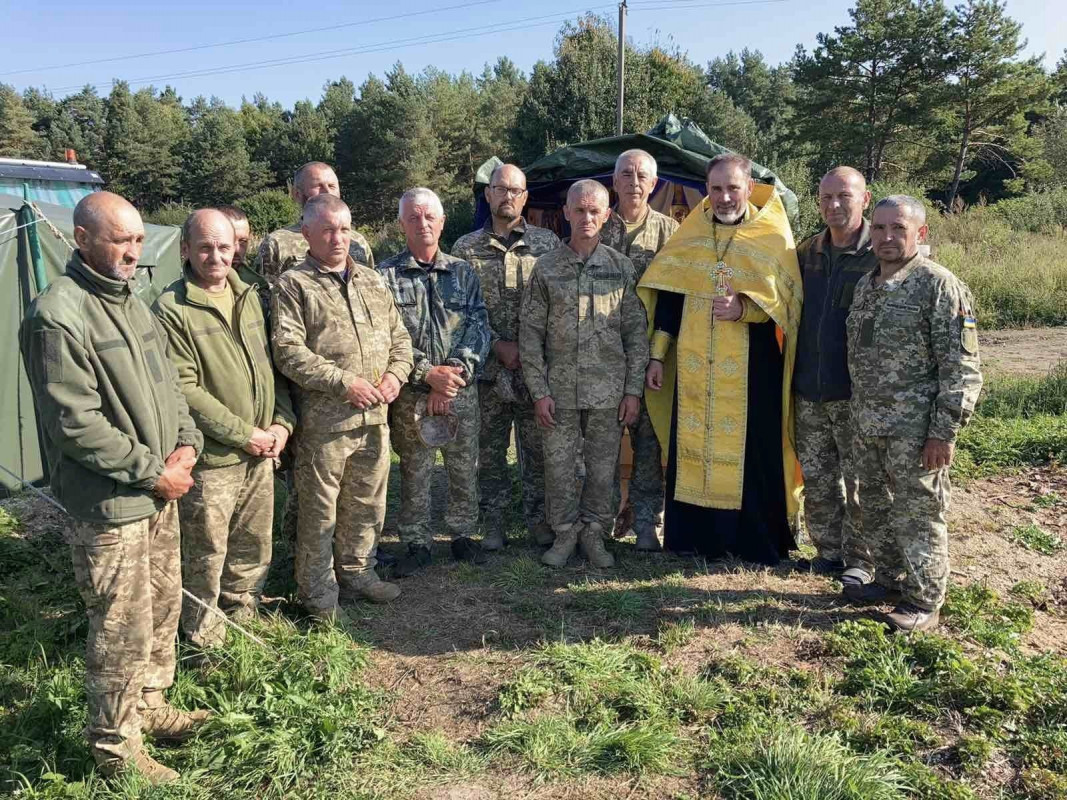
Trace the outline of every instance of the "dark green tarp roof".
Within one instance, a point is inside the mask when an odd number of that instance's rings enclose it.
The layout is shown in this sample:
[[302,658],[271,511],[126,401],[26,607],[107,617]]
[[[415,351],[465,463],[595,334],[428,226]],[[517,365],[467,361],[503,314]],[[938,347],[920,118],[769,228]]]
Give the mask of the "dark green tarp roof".
[[[22,197],[0,194],[0,344],[0,375],[7,377],[0,381],[0,465],[28,481],[36,481],[44,477],[31,390],[22,364],[18,346],[18,329],[29,305],[38,293],[30,252],[28,230],[19,226],[18,211],[25,205]],[[149,303],[180,274],[179,228],[171,226],[145,225],[146,237],[135,285],[138,295]],[[41,219],[35,226],[41,254],[44,277],[49,282],[63,274],[71,252],[69,246]],[[38,208],[67,241],[73,243],[72,208],[37,202]],[[0,469],[0,488],[16,488],[19,483]]]
[[[714,156],[731,150],[714,142],[691,120],[668,114],[646,133],[602,138],[563,147],[541,158],[524,168],[530,193],[554,183],[569,182],[582,178],[612,174],[617,156],[627,149],[638,148],[648,151],[656,160],[660,177],[698,187],[704,187],[707,162]],[[790,218],[795,220],[798,209],[796,195],[784,185],[771,170],[753,163],[752,174],[754,179],[777,187]],[[487,183],[489,174],[481,175],[488,163],[479,171],[478,178]]]

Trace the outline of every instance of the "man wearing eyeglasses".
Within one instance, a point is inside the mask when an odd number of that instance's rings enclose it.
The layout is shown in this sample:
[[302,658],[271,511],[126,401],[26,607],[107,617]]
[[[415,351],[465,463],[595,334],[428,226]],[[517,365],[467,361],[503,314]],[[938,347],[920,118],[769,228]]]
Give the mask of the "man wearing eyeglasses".
[[506,454],[514,424],[520,465],[524,518],[531,535],[538,544],[550,545],[554,537],[545,516],[544,467],[541,433],[534,418],[532,401],[524,382],[517,344],[522,294],[538,257],[557,248],[561,242],[553,232],[528,224],[522,215],[527,198],[525,174],[515,165],[503,164],[494,169],[484,193],[492,214],[483,228],[459,238],[451,254],[470,263],[479,277],[490,323],[490,354],[478,385],[481,420],[479,447],[480,516],[483,533],[482,549],[496,551],[505,545],[503,523],[511,498],[511,481],[507,471]]

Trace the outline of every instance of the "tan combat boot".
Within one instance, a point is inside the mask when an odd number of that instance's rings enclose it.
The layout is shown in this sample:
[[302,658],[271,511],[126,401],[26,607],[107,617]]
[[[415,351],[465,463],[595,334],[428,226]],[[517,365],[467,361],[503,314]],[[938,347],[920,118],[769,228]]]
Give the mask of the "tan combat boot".
[[165,701],[160,690],[144,691],[137,707],[141,717],[141,728],[143,732],[157,739],[174,742],[183,741],[191,737],[212,715],[211,711],[199,710],[188,712],[177,709]]
[[593,567],[600,568],[609,568],[614,566],[615,560],[613,556],[604,546],[603,533],[601,526],[594,523],[586,525],[580,536],[580,544],[582,552]]
[[387,603],[396,599],[401,593],[400,586],[382,580],[372,568],[359,577],[354,583],[351,593],[361,598],[374,603]]
[[554,567],[564,567],[576,548],[578,539],[578,535],[582,528],[580,522],[568,527],[560,529],[556,534],[554,543],[542,556],[541,560],[543,564]]
[[138,747],[128,759],[115,758],[100,762],[97,766],[98,771],[107,778],[115,777],[128,770],[135,770],[139,773],[152,785],[158,785],[173,782],[179,779],[179,773],[155,760]]

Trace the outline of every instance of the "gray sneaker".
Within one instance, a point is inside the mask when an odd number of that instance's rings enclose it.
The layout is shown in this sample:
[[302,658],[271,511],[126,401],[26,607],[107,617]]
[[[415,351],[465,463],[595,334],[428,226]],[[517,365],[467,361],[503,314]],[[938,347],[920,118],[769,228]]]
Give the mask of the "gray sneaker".
[[934,630],[939,624],[939,610],[925,610],[903,601],[891,612],[887,614],[885,618],[888,625],[895,630],[905,632]]

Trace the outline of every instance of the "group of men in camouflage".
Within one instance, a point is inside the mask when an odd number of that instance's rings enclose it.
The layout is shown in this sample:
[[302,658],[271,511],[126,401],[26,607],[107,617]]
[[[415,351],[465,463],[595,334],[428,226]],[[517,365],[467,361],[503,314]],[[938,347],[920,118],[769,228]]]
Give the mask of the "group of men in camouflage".
[[[65,274],[36,299],[20,330],[20,343],[46,439],[53,493],[76,521],[70,532],[75,574],[91,620],[87,653],[88,737],[95,760],[106,775],[132,767],[159,783],[178,776],[142,751],[142,736],[182,740],[210,716],[175,709],[162,698],[174,675],[174,638],[179,624],[190,642],[205,649],[224,640],[224,614],[238,620],[255,614],[270,562],[275,468],[285,461],[297,506],[295,570],[300,603],[317,620],[336,620],[349,600],[391,601],[401,592],[376,572],[392,446],[401,460],[398,576],[410,575],[431,562],[430,484],[438,450],[448,475],[448,508],[442,519],[455,558],[477,564],[506,545],[504,522],[512,494],[505,457],[513,427],[519,456],[524,520],[547,565],[561,567],[578,548],[596,568],[615,563],[605,544],[619,508],[618,456],[623,427],[629,427],[635,460],[629,490],[638,550],[657,551],[664,500],[663,455],[643,400],[649,356],[648,317],[634,287],[678,223],[648,206],[658,180],[656,161],[635,149],[619,156],[614,173],[617,207],[598,181],[577,181],[567,192],[564,214],[572,229],[569,241],[525,222],[526,176],[512,164],[496,168],[485,191],[491,215],[483,228],[459,238],[449,256],[439,246],[445,216],[439,198],[427,188],[410,189],[398,203],[407,249],[376,266],[367,241],[354,230],[333,169],[315,161],[296,172],[292,193],[303,209],[300,223],[266,236],[254,263],[248,258],[249,220],[233,206],[195,211],[182,228],[183,274],[148,309],[131,287],[145,234],[137,211],[120,196],[101,191],[82,200],[74,212],[76,247]],[[797,445],[807,484],[806,521],[818,554],[811,569],[840,575],[849,602],[899,602],[887,620],[902,631],[936,626],[949,572],[945,510],[954,438],[973,410],[980,384],[975,323],[966,286],[917,251],[926,233],[924,207],[911,197],[886,198],[865,222],[869,194],[858,171],[839,167],[820,183],[820,206],[827,228],[799,246],[805,300],[796,368]]]

